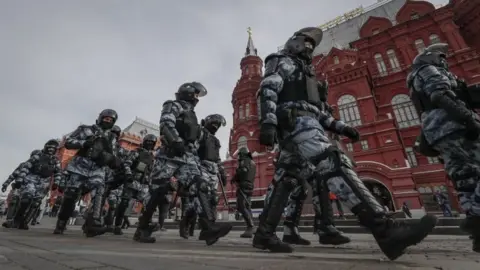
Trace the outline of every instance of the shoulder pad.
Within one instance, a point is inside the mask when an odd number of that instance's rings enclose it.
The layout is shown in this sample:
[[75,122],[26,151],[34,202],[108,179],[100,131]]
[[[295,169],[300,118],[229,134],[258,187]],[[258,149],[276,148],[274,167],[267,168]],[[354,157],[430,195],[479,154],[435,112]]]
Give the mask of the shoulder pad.
[[282,58],[286,57],[285,55],[278,53],[273,53],[275,54],[271,54],[265,58],[265,69],[264,76],[268,76],[272,74],[277,72],[279,67],[279,63]]
[[440,75],[442,75],[438,68],[432,65],[424,65],[426,66],[421,66],[417,71],[418,76],[425,80],[433,76]]
[[[419,75],[419,72],[424,69],[424,68],[429,67],[436,69],[437,68],[431,65],[421,65],[414,69],[408,74],[407,79],[407,88],[411,89],[413,86],[414,81],[417,75]],[[425,79],[423,78],[425,77],[421,76],[422,79]]]

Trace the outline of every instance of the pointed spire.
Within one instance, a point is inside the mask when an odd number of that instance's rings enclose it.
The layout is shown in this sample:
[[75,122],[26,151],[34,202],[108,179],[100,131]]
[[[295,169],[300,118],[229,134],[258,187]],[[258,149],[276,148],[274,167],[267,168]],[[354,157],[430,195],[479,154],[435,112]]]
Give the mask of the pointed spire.
[[257,56],[257,50],[254,45],[252,37],[252,31],[251,27],[248,27],[247,29],[248,37],[249,35],[248,40],[245,55],[246,56]]

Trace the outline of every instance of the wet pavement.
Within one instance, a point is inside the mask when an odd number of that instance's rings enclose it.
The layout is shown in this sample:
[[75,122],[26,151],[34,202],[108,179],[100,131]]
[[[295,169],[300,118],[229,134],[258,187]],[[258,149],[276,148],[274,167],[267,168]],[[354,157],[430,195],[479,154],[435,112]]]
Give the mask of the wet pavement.
[[390,262],[382,255],[371,236],[364,234],[352,234],[352,243],[339,247],[321,246],[317,241],[317,237],[309,232],[301,234],[312,241],[313,245],[308,247],[297,247],[294,254],[272,254],[254,249],[250,239],[240,239],[240,232],[233,232],[227,237],[222,239],[213,246],[208,247],[194,237],[187,240],[179,238],[177,231],[156,232],[157,242],[153,244],[143,244],[132,241],[134,229],[129,229],[122,237],[108,234],[94,238],[84,238],[79,226],[71,226],[63,236],[53,235],[53,222],[45,220],[42,225],[34,227],[27,231],[0,228],[0,270],[31,270],[102,269],[147,270],[151,269],[166,270],[178,270],[263,269],[287,270],[316,269],[357,269],[450,269],[463,270],[480,269],[480,254],[471,252],[471,240],[466,236],[449,236],[437,235],[428,237],[423,243],[409,249],[406,254],[394,262]]

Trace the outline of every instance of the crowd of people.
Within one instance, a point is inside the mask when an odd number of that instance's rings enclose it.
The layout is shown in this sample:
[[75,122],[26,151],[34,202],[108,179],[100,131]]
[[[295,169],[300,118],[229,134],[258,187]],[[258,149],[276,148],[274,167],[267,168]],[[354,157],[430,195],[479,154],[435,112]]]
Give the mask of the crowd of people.
[[[61,191],[64,195],[54,233],[63,234],[81,196],[90,193],[92,199],[85,215],[83,231],[87,237],[94,237],[109,232],[120,235],[126,210],[132,201],[140,201],[143,208],[133,240],[144,243],[153,243],[157,239],[151,235],[159,227],[151,219],[156,208],[162,216],[179,196],[182,201],[182,219],[180,223],[180,237],[191,237],[196,221],[200,228],[199,239],[210,246],[229,233],[232,227],[228,222],[217,222],[216,207],[218,203],[217,186],[226,184],[227,179],[219,156],[220,142],[215,135],[219,128],[226,125],[226,119],[219,114],[212,114],[199,121],[194,110],[200,98],[207,94],[207,88],[199,82],[189,82],[181,85],[175,93],[175,99],[164,102],[160,118],[160,134],[161,146],[155,150],[158,139],[154,134],[147,134],[138,150],[126,151],[117,144],[121,129],[115,125],[118,118],[117,111],[108,108],[100,113],[94,125],[82,125],[65,138],[64,148],[78,150],[74,157],[62,171],[56,154],[61,143],[50,139],[42,149],[33,151],[29,159],[18,167],[1,187],[4,192],[12,182],[16,206],[6,227],[26,229],[49,189]],[[381,250],[389,259],[396,260],[410,246],[420,243],[435,228],[436,216],[428,215],[407,223],[394,219],[360,179],[354,169],[355,163],[328,137],[328,132],[347,137],[354,143],[361,138],[356,129],[333,117],[333,109],[328,103],[328,81],[317,81],[312,64],[313,50],[322,41],[323,33],[320,28],[308,27],[295,32],[287,41],[282,51],[271,54],[265,60],[265,73],[258,92],[260,133],[259,140],[263,146],[280,149],[275,162],[275,174],[266,194],[265,207],[259,217],[259,223],[255,231],[250,209],[253,181],[256,173],[252,155],[245,149],[239,149],[238,168],[232,180],[237,186],[237,208],[245,220],[247,229],[241,237],[252,238],[254,248],[283,253],[293,252],[293,245],[311,245],[309,241],[300,236],[298,228],[309,184],[312,188],[312,197],[315,213],[315,228],[321,244],[338,245],[347,243],[351,240],[337,229],[334,224],[331,193],[358,218],[359,223],[373,235]],[[480,148],[478,117],[455,91],[461,87],[460,81],[448,69],[446,44],[436,44],[429,47],[414,60],[408,82],[414,104],[422,116],[422,131],[416,150],[423,154],[441,156],[445,162],[445,168],[460,195],[460,202],[467,216],[461,227],[472,235],[474,251],[480,252],[480,188],[479,184]],[[285,216],[283,239],[279,239],[276,232],[283,215]],[[171,201],[166,197],[174,192],[178,195]],[[107,201],[109,206],[107,213],[101,211]]]

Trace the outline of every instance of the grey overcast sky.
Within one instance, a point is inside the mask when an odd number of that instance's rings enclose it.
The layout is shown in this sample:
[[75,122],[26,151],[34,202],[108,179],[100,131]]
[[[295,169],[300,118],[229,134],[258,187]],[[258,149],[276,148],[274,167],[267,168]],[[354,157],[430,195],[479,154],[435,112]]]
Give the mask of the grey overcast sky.
[[[377,0],[337,0],[333,1],[313,0],[280,1],[276,0],[179,0],[175,1],[155,0],[2,0],[0,4],[0,121],[2,134],[0,140],[0,177],[4,180],[19,163],[27,159],[31,150],[41,148],[46,140],[59,137],[75,129],[80,123],[89,124],[94,122],[99,112],[105,108],[114,108],[119,114],[118,125],[124,128],[137,116],[158,124],[162,103],[174,97],[174,92],[182,82],[195,80],[205,84],[210,93],[200,101],[197,110],[200,118],[212,113],[222,113],[230,124],[219,132],[223,147],[222,158],[228,146],[228,137],[232,116],[231,94],[240,74],[239,63],[244,53],[247,40],[246,27],[252,27],[254,42],[262,58],[274,51],[297,29],[307,26],[316,26],[357,7],[373,4]],[[448,0],[432,0],[434,4],[444,3]]]

